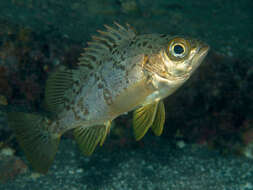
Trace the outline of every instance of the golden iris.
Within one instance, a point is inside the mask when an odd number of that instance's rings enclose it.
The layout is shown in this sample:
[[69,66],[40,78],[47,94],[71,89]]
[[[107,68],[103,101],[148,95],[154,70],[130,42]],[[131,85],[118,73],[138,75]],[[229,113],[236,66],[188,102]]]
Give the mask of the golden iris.
[[188,41],[182,38],[176,38],[172,39],[169,43],[168,48],[168,54],[171,59],[175,60],[179,60],[185,57],[189,54],[189,50],[190,46]]

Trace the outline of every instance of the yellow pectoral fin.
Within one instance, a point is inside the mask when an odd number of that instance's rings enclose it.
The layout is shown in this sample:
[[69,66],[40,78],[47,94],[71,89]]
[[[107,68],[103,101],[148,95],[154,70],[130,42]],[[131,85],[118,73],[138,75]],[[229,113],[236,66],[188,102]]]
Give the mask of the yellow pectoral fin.
[[103,131],[102,137],[100,141],[100,144],[98,145],[102,146],[103,145],[106,138],[107,134],[109,134],[111,125],[111,123],[112,122],[108,121],[105,126],[104,129],[104,133]]
[[163,101],[159,101],[159,104],[158,105],[156,114],[155,119],[151,127],[152,130],[156,136],[160,136],[162,133],[165,121],[165,110]]
[[102,146],[104,142],[106,137],[110,130],[111,122],[107,122],[107,124],[105,125],[94,126],[86,128],[84,128],[80,127],[74,130],[74,135],[77,142],[78,143],[81,150],[84,154],[88,156],[92,154],[99,142],[100,147],[101,146]]
[[153,123],[156,115],[158,104],[158,102],[154,102],[156,103],[149,104],[142,107],[134,111],[133,119],[133,123],[134,133],[136,140],[140,140],[146,133]]

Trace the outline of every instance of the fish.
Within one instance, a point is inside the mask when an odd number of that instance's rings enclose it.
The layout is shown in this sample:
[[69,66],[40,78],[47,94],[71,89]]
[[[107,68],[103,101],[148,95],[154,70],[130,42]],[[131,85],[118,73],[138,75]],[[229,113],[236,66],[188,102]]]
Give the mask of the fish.
[[174,92],[186,82],[203,61],[209,50],[209,46],[205,43],[199,40],[193,38],[181,36],[172,36],[168,34],[139,34],[128,24],[123,26],[115,22],[112,26],[104,25],[105,30],[98,30],[98,34],[92,38],[78,60],[77,66],[73,68],[69,68],[65,66],[61,66],[49,76],[46,82],[44,103],[47,114],[35,113],[9,112],[7,117],[9,125],[15,132],[17,140],[34,170],[41,173],[47,173],[54,160],[59,144],[62,135],[67,131],[72,130],[74,138],[79,146],[84,155],[90,156],[98,145],[102,146],[110,131],[112,121],[121,115],[129,112],[133,112],[133,130],[134,136],[137,141],[142,139],[150,128],[156,136],[161,136],[165,121],[165,108],[163,100]]

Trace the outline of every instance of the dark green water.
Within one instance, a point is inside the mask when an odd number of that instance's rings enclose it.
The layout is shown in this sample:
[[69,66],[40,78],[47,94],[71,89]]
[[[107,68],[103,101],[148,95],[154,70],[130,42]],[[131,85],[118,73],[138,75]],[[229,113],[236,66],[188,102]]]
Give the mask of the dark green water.
[[[0,181],[6,181],[0,184],[0,189],[77,189],[118,189],[154,189],[158,190],[173,189],[179,190],[186,189],[204,189],[209,190],[233,189],[253,189],[253,165],[252,161],[253,143],[253,46],[253,16],[252,12],[253,2],[249,0],[211,0],[207,1],[199,0],[161,0],[157,1],[147,0],[78,0],[74,1],[60,0],[45,0],[41,1],[27,0],[0,0]],[[26,161],[22,151],[17,144],[12,132],[8,127],[6,116],[7,112],[15,110],[34,112],[42,112],[42,106],[45,82],[49,74],[60,64],[75,66],[82,49],[98,29],[102,30],[104,24],[111,25],[115,21],[123,25],[128,22],[138,33],[162,33],[174,35],[182,34],[203,40],[211,46],[211,50],[204,63],[196,72],[189,81],[172,96],[166,99],[166,120],[164,134],[160,137],[155,137],[150,133],[140,142],[134,142],[131,126],[131,114],[118,118],[115,123],[115,127],[103,147],[98,149],[93,156],[87,158],[80,154],[77,147],[70,134],[64,136],[54,163],[48,174],[35,179],[32,174],[32,170]],[[15,165],[12,159],[22,161],[28,169],[23,173],[18,170],[19,165]],[[6,147],[16,152],[10,157],[5,157],[1,152]],[[178,148],[183,141],[186,147]],[[244,156],[247,148],[250,156]]]

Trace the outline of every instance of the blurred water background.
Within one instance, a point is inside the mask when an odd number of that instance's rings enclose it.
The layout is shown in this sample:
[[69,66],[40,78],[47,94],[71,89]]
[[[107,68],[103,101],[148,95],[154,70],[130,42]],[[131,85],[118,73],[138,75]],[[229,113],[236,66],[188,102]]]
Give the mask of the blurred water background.
[[[252,65],[253,55],[253,16],[252,12],[253,2],[249,0],[211,0],[207,1],[197,0],[79,0],[72,1],[63,0],[0,0],[0,189],[95,189],[152,189],[160,190],[167,189],[179,190],[186,189],[192,190],[199,189],[213,190],[230,189],[253,189],[253,69]],[[131,121],[132,115],[128,114],[117,119],[110,136],[103,147],[98,149],[93,156],[87,158],[80,154],[77,147],[70,133],[65,135],[53,166],[47,175],[42,176],[32,171],[23,154],[16,142],[14,134],[8,127],[6,119],[6,112],[14,110],[36,112],[41,112],[41,103],[44,97],[44,88],[46,79],[56,66],[62,64],[71,66],[75,65],[80,54],[88,42],[98,29],[102,30],[104,24],[111,25],[115,21],[123,25],[128,22],[138,33],[162,33],[174,35],[182,34],[203,40],[211,46],[211,51],[203,64],[190,80],[172,96],[166,99],[166,118],[165,131],[161,137],[155,137],[150,133],[140,142],[135,142],[132,134]]]

